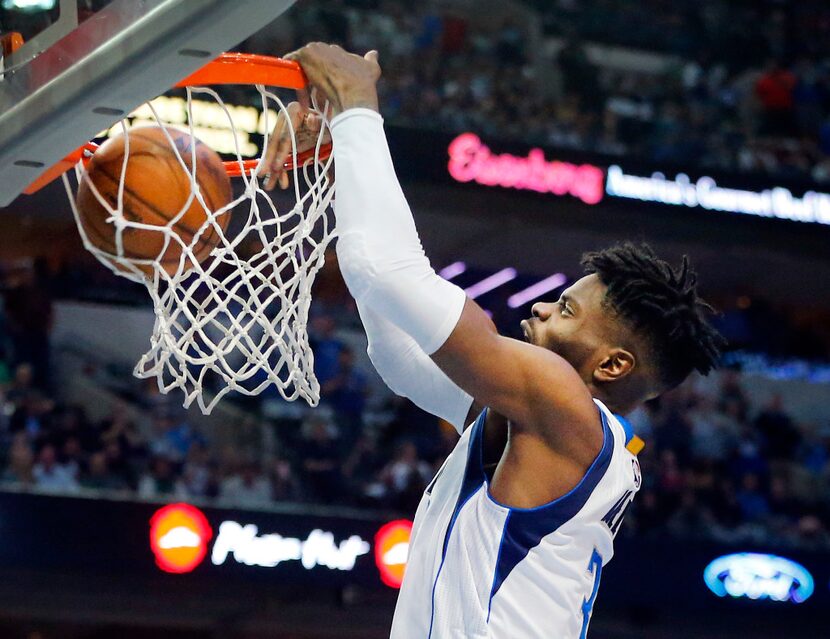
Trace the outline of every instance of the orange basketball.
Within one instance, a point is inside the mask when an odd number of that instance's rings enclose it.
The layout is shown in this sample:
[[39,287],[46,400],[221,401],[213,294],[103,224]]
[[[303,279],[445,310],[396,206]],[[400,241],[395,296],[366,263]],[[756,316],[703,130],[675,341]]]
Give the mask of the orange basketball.
[[[188,170],[183,168],[162,127],[145,127],[129,130],[129,155],[124,183],[122,214],[127,221],[160,227],[160,231],[125,226],[122,236],[122,256],[126,258],[156,260],[170,275],[176,271],[182,251],[181,245],[172,238],[166,249],[164,227],[178,216],[172,228],[185,244],[191,247],[195,261],[203,262],[220,241],[220,234],[213,225],[205,225],[209,215],[196,197],[188,204],[192,189],[190,174],[193,169],[191,140],[195,141],[195,176],[206,206],[213,212],[228,204],[233,199],[230,180],[218,154],[188,133],[171,128],[167,130]],[[99,201],[89,183],[93,184],[102,198],[116,210],[118,206],[118,194],[124,160],[126,136],[122,134],[107,140],[94,154],[86,168],[88,179],[81,179],[76,199],[81,225],[89,242],[106,253],[118,255],[115,224],[107,221],[111,214]],[[225,232],[230,218],[229,212],[216,217],[216,224]],[[152,275],[152,266],[138,266],[148,275]]]

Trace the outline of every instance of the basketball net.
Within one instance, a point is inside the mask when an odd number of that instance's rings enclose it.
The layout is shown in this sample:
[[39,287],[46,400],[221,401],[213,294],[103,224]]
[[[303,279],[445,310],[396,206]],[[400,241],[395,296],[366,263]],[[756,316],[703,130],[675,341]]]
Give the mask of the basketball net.
[[[312,157],[299,166],[295,132],[291,129],[293,207],[281,212],[260,185],[272,122],[268,122],[269,107],[288,116],[284,102],[262,85],[256,85],[265,119],[265,140],[259,165],[246,172],[232,115],[220,96],[208,87],[187,87],[188,131],[193,138],[193,95],[210,96],[222,108],[233,135],[240,176],[244,186],[242,194],[225,207],[210,211],[197,187],[195,149],[188,169],[168,133],[168,141],[182,167],[190,174],[191,194],[181,211],[163,227],[131,221],[123,213],[124,184],[129,158],[129,135],[126,144],[116,207],[107,202],[85,173],[82,161],[75,165],[75,185],[84,179],[100,203],[109,213],[115,232],[115,253],[105,252],[90,242],[81,222],[72,181],[65,173],[63,179],[85,248],[116,274],[145,285],[153,302],[155,323],[148,351],[138,360],[133,373],[140,378],[156,378],[163,394],[179,388],[185,393],[184,407],[196,402],[205,415],[231,390],[252,397],[273,386],[289,402],[301,397],[314,407],[319,401],[319,384],[313,372],[313,355],[308,342],[307,325],[313,280],[324,262],[324,253],[335,232],[327,212],[334,194],[331,172],[333,158],[321,154],[327,123],[316,103],[313,109],[324,121]],[[176,272],[168,273],[158,260],[125,258],[123,247],[123,233],[133,230],[165,233],[163,256],[170,243],[178,243],[182,250]],[[183,239],[176,231],[175,224],[188,209],[195,198],[207,212],[203,226]],[[201,264],[193,252],[200,238],[211,231],[219,235],[219,243]],[[158,126],[164,126],[151,102],[145,104]],[[232,216],[226,231],[218,221],[224,216]],[[130,122],[121,120],[121,130],[126,134]]]

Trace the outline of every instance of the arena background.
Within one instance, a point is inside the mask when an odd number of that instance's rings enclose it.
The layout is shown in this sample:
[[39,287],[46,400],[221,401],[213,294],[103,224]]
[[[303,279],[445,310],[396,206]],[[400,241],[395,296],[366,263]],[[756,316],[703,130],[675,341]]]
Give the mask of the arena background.
[[[514,335],[533,301],[580,277],[580,253],[624,239],[645,240],[673,262],[688,253],[699,270],[702,292],[722,313],[717,323],[730,342],[721,373],[693,380],[631,417],[646,446],[640,457],[645,482],[618,536],[616,555],[604,573],[589,637],[825,637],[830,592],[830,11],[824,2],[686,0],[501,2],[403,2],[306,0],[237,48],[277,55],[314,39],[335,42],[355,51],[380,50],[382,107],[396,164],[431,262],[444,276],[473,291],[504,333]],[[240,638],[387,637],[399,568],[382,560],[403,538],[419,494],[455,441],[452,429],[390,394],[372,371],[356,311],[330,254],[313,293],[311,330],[324,402],[314,411],[267,394],[256,399],[232,397],[206,418],[130,375],[153,325],[145,290],[111,275],[82,249],[61,184],[21,197],[0,212],[0,263],[3,291],[0,331],[0,637],[29,639],[123,637]],[[203,555],[171,566],[158,544],[159,528],[172,513],[200,529]],[[0,27],[33,35],[56,16],[48,7],[26,12],[2,2]],[[226,152],[229,135],[204,115],[205,141]],[[229,91],[227,101],[243,108],[257,103],[249,91]],[[263,138],[253,126],[242,141],[254,156]],[[108,3],[81,1],[78,6],[90,17]],[[284,544],[264,543],[262,535],[280,535]],[[174,111],[181,94],[169,93],[167,106]],[[197,509],[161,510],[183,502]]]

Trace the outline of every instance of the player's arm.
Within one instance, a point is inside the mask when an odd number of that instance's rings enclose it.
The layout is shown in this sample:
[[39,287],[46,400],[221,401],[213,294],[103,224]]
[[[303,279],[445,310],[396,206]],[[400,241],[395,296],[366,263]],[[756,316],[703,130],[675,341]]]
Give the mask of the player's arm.
[[324,92],[333,104],[332,134],[334,149],[336,184],[335,210],[339,236],[337,249],[343,277],[356,300],[394,323],[440,366],[450,379],[481,403],[490,406],[521,428],[536,434],[553,444],[564,431],[584,431],[585,424],[598,424],[596,409],[588,392],[571,365],[550,351],[500,336],[482,310],[457,287],[439,277],[426,259],[407,203],[396,178],[377,106],[375,84],[381,71],[373,54],[360,58],[328,45],[312,44],[291,55],[303,66],[311,85]]
[[471,396],[452,381],[409,335],[373,310],[359,303],[358,308],[368,340],[367,352],[376,370],[388,387],[399,396],[406,397],[422,409],[447,421],[460,432],[469,424],[476,407]]
[[467,299],[460,317],[451,334],[431,357],[451,379],[458,381],[466,391],[512,421],[518,428],[538,434],[555,449],[571,449],[574,436],[587,438],[590,446],[598,448],[601,444],[599,427],[586,432],[585,424],[599,424],[596,407],[587,388],[574,368],[560,356],[544,348],[499,335],[491,319],[474,301]]
[[[450,380],[447,376],[410,336],[364,303],[358,303],[358,309],[368,340],[367,352],[376,370],[388,387],[398,395],[409,399],[424,410],[449,422],[460,432],[469,424],[482,407],[467,393]],[[330,142],[321,118],[296,101],[279,113],[273,132],[269,138],[266,159],[268,166],[280,166],[295,146],[298,153],[314,148],[321,136],[324,142]],[[274,171],[266,176],[265,188],[273,188],[278,182],[283,189],[288,187],[288,174],[284,171]]]

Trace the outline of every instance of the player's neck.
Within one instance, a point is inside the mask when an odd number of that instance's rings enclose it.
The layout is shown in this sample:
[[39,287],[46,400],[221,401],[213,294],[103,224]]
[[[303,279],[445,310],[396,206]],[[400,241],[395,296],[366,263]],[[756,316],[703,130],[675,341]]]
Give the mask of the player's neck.
[[602,402],[612,413],[623,416],[633,411],[643,401],[639,398],[629,398],[621,397],[617,394],[608,392],[605,388],[599,387],[593,383],[589,383],[588,387],[592,397]]

